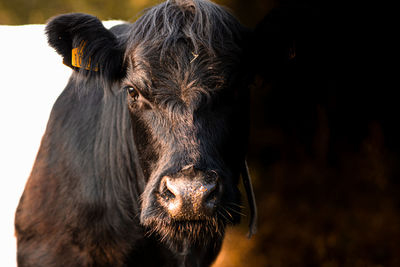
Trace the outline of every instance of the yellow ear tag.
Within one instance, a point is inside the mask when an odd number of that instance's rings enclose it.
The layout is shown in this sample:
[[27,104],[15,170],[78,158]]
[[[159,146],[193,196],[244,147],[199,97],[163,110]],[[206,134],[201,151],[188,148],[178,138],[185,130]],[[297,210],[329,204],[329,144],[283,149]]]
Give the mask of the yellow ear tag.
[[[82,41],[78,48],[73,48],[72,51],[72,56],[71,65],[78,68],[82,68],[82,62],[83,54],[83,50],[86,44],[86,41]],[[98,67],[97,65],[94,69],[90,69],[90,63],[91,59],[89,58],[87,66],[86,65],[85,69],[88,70],[98,71]]]

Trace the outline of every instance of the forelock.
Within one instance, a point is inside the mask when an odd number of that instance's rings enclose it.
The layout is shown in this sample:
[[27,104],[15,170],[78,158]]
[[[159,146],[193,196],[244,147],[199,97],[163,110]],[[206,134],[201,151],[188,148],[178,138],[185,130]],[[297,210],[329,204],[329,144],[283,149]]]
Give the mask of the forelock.
[[140,43],[145,44],[148,49],[148,53],[155,52],[149,50],[159,50],[159,55],[163,55],[172,49],[180,42],[186,42],[186,46],[192,47],[193,53],[197,54],[206,52],[211,56],[220,54],[226,52],[237,52],[240,48],[240,43],[244,29],[236,19],[225,9],[207,0],[170,0],[156,6],[147,10],[142,17],[137,20],[132,30],[128,44],[134,47]]
[[[129,35],[125,59],[132,66],[131,70],[138,70],[148,77],[148,82],[161,101],[169,101],[171,97],[181,101],[183,105],[193,109],[200,105],[203,99],[209,97],[209,91],[218,90],[225,82],[232,68],[238,65],[242,42],[245,29],[226,9],[206,0],[171,0],[158,5],[146,11],[143,16],[135,22]],[[181,106],[178,100],[174,106]]]

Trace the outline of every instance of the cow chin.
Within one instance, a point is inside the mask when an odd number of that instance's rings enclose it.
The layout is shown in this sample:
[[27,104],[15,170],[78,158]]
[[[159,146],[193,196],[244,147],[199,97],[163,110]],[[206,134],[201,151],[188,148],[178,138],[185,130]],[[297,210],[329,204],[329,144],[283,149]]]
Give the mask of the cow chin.
[[143,223],[146,227],[149,235],[155,235],[164,243],[174,248],[183,246],[183,244],[191,246],[206,245],[210,243],[215,243],[216,240],[222,240],[224,236],[226,223],[222,219],[215,217],[204,218],[200,220],[175,220],[167,218],[163,216],[157,216],[148,219]]

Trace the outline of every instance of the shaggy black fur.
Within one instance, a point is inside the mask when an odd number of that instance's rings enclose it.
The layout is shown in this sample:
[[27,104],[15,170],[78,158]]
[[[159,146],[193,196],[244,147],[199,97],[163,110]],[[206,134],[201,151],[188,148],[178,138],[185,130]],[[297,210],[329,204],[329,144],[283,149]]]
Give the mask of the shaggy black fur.
[[[53,18],[46,27],[49,43],[63,58],[65,64],[71,66],[71,50],[85,41],[83,67],[90,63],[91,70],[76,67],[67,86],[54,105],[34,166],[16,213],[16,231],[18,243],[18,266],[209,266],[220,251],[225,225],[239,222],[239,192],[237,186],[244,155],[247,132],[247,94],[242,82],[244,75],[240,68],[242,43],[246,30],[223,8],[204,0],[168,1],[150,9],[137,22],[106,30],[97,18],[83,14],[68,14]],[[218,206],[214,214],[200,220],[175,221],[160,204],[160,181],[163,176],[176,174],[188,166],[205,173],[210,171],[218,174],[220,191]]]

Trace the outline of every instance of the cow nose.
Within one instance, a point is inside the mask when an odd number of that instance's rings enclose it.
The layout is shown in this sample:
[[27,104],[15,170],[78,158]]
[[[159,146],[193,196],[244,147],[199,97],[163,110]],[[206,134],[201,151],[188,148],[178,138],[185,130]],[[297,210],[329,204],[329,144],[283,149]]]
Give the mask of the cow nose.
[[177,220],[199,220],[207,216],[212,215],[216,207],[219,195],[218,185],[218,181],[216,177],[212,178],[208,177],[205,178],[201,177],[191,178],[186,176],[174,178],[169,176],[162,177],[162,179],[160,187],[161,203],[165,208],[171,217]]

